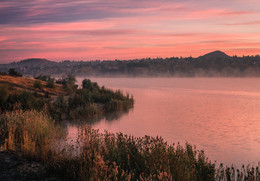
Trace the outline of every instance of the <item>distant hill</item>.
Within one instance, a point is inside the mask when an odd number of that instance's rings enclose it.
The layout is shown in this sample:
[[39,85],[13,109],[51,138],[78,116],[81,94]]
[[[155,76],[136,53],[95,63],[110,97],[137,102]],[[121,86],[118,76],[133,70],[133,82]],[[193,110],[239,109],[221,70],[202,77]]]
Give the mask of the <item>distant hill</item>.
[[3,72],[7,72],[10,68],[14,68],[15,69],[19,72],[21,72],[24,74],[29,74],[27,75],[34,74],[32,75],[37,74],[38,70],[47,69],[49,69],[58,65],[58,62],[51,61],[46,59],[36,58],[32,58],[28,59],[22,60],[18,62],[14,62],[9,64],[0,64],[0,71]]
[[229,58],[229,56],[225,53],[221,51],[214,51],[212,52],[211,52],[199,57],[199,58],[210,59],[223,58],[221,59]]
[[56,76],[61,76],[69,74],[80,76],[88,76],[115,77],[119,76],[128,77],[154,77],[158,76],[167,77],[200,77],[227,76],[238,77],[255,76],[260,77],[260,55],[239,57],[237,56],[229,56],[225,53],[221,51],[215,51],[196,58],[190,57],[147,58],[128,60],[86,61],[70,61],[68,60],[60,62],[48,61],[50,60],[36,58],[23,60],[19,62],[8,64],[0,64],[0,72],[8,72],[9,68],[13,68],[24,75],[35,76],[42,74]]
[[37,63],[35,64],[39,63],[43,64],[44,63],[57,63],[46,59],[36,58],[31,58],[29,59],[22,60],[19,62],[17,62],[21,64],[26,63]]
[[57,62],[51,61],[46,59],[36,58],[31,58],[29,59],[21,60],[21,61],[13,63],[10,64],[12,65],[16,65],[14,64],[21,66],[27,65],[34,66],[40,66],[38,65],[43,66],[57,64]]

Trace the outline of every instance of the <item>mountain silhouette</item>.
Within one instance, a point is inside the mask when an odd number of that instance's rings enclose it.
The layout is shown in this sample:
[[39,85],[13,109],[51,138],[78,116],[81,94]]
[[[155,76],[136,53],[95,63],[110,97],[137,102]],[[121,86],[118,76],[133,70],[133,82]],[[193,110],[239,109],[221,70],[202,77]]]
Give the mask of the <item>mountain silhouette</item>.
[[224,58],[229,58],[229,56],[225,53],[221,51],[215,51],[211,52],[199,57],[200,58],[209,59]]
[[39,65],[50,64],[56,64],[57,62],[46,60],[48,59],[34,58],[29,58],[31,59],[20,60],[22,61],[16,63],[21,64],[32,64],[37,65],[41,64]]

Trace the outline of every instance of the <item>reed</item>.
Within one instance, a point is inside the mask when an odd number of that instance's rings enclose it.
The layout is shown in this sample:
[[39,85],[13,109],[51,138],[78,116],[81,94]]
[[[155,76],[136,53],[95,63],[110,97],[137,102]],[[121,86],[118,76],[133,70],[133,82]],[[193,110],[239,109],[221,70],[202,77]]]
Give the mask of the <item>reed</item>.
[[3,113],[0,118],[0,137],[2,148],[6,150],[12,150],[10,151],[21,152],[25,156],[33,159],[45,161],[48,160],[51,152],[51,148],[57,137],[62,135],[62,131],[58,127],[54,125],[54,121],[44,112],[40,112],[33,110],[24,111],[20,110],[15,110],[15,111]]
[[74,144],[62,143],[58,141],[64,139],[62,130],[54,122],[44,111],[26,110],[28,111],[16,110],[14,111],[2,113],[0,117],[0,144],[3,149],[21,153],[25,157],[43,162],[47,168],[46,173],[46,178],[50,175],[59,180],[166,180],[209,181],[213,180],[224,181],[232,180],[237,181],[247,180],[252,181],[260,181],[259,165],[253,167],[249,165],[236,170],[234,166],[229,167],[225,167],[221,164],[219,168],[206,157],[203,150],[197,150],[196,147],[187,143],[183,146],[179,144],[174,144],[170,145],[160,137],[152,137],[148,136],[140,137],[135,137],[120,133],[113,133],[107,132],[101,133],[97,130],[93,130],[87,125],[82,127],[78,135],[78,139]]
[[203,151],[196,150],[196,148],[187,143],[184,147],[180,145],[168,145],[162,138],[158,137],[155,138],[147,136],[143,137],[136,137],[130,136],[120,133],[114,134],[107,132],[101,133],[86,126],[80,133],[78,138],[81,145],[80,155],[72,157],[60,157],[58,163],[60,164],[53,164],[51,170],[56,170],[62,179],[77,180],[214,180],[215,174],[215,164],[210,162],[205,156]]

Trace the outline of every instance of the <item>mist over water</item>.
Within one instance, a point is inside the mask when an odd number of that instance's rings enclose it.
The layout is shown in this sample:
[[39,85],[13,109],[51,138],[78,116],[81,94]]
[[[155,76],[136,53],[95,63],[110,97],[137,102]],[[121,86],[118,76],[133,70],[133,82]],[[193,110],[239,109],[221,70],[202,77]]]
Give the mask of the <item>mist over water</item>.
[[[161,136],[170,144],[179,142],[183,145],[187,142],[197,146],[198,149],[204,149],[206,154],[212,161],[216,160],[218,163],[242,165],[240,164],[257,163],[260,159],[260,78],[89,78],[93,81],[96,81],[100,86],[104,85],[105,87],[113,89],[120,89],[133,95],[135,100],[134,109],[125,114],[121,115],[118,120],[110,121],[105,118],[91,125],[94,129],[107,130],[113,132],[121,132],[137,136],[142,136],[146,135],[155,136]],[[75,134],[75,125],[68,128],[69,135]],[[77,78],[79,84],[85,78]]]

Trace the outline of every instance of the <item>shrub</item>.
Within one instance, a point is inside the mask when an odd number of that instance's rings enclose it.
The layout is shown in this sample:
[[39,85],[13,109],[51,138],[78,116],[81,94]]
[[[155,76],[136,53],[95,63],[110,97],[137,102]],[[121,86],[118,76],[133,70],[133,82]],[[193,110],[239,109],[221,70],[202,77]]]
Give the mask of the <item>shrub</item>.
[[43,87],[41,80],[35,80],[34,83],[34,88],[42,89]]
[[35,79],[38,79],[44,81],[46,81],[51,78],[50,77],[49,75],[45,75],[41,74],[35,77]]
[[89,105],[78,106],[74,109],[70,110],[69,114],[72,119],[85,119],[90,118],[95,116],[99,113],[97,109],[93,104],[89,104]]
[[57,80],[56,83],[58,84],[62,84],[65,90],[69,92],[70,93],[74,93],[76,90],[77,89],[77,85],[75,85],[76,81],[76,80],[75,76],[71,75],[67,75],[67,77],[63,77],[63,78]]
[[10,68],[8,72],[8,75],[16,77],[22,77],[23,75],[15,70],[14,68]]
[[6,76],[8,74],[5,72],[0,72],[0,75]]
[[5,86],[1,86],[0,89],[0,105],[4,104],[7,100],[9,96],[9,92],[7,87]]
[[53,118],[57,119],[55,120],[60,120],[64,118],[67,118],[68,109],[68,105],[67,100],[66,102],[63,96],[58,96],[52,105],[49,106],[49,111]]
[[51,88],[55,88],[55,80],[52,78],[48,78],[46,85],[46,87]]
[[82,88],[84,89],[88,89],[89,91],[98,90],[100,89],[97,83],[96,82],[92,82],[88,79],[84,79],[82,82]]
[[28,92],[29,91],[24,91],[19,94],[13,94],[9,95],[7,102],[7,103],[6,107],[3,107],[4,110],[11,110],[15,109],[16,106],[18,106],[18,108],[25,110],[31,109],[42,110],[42,109],[47,102],[45,99],[36,93]]

